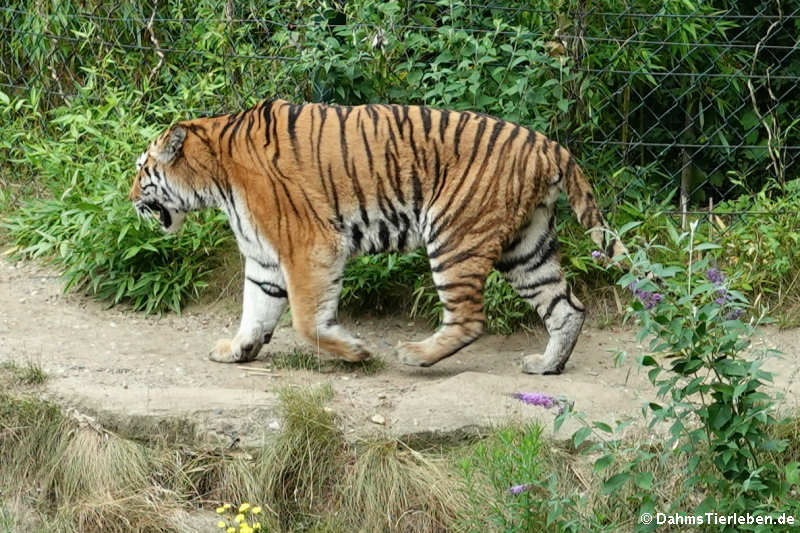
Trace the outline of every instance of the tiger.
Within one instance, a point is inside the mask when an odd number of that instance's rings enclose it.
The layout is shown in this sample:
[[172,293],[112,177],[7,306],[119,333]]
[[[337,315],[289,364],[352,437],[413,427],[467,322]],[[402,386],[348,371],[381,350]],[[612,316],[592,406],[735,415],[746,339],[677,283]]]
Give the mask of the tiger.
[[550,337],[543,352],[523,356],[522,371],[534,374],[561,374],[583,327],[586,309],[566,282],[560,264],[554,207],[562,191],[595,244],[609,257],[626,255],[628,251],[607,225],[595,201],[591,187],[572,154],[560,144],[524,126],[478,112],[435,109],[424,106],[377,104],[346,106],[317,103],[296,104],[276,98],[240,112],[176,122],[154,140],[139,158],[130,197],[138,214],[157,218],[165,232],[178,231],[188,212],[216,206],[225,212],[244,260],[244,282],[241,320],[234,338],[218,340],[207,356],[213,361],[227,363],[253,361],[269,340],[288,303],[294,329],[320,351],[351,362],[363,361],[372,354],[365,343],[338,322],[338,304],[346,261],[356,255],[424,249],[442,309],[440,327],[422,341],[397,343],[394,356],[407,365],[429,367],[477,340],[484,330],[483,291],[494,267],[539,314]]

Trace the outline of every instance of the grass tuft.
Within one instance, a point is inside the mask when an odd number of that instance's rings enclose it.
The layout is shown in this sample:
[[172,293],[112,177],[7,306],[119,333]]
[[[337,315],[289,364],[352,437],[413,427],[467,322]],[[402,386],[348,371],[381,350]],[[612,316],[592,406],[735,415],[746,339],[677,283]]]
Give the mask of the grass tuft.
[[375,375],[386,369],[387,365],[385,360],[374,355],[363,361],[357,362],[351,362],[340,359],[334,359],[327,361],[327,366],[334,370],[351,373],[356,372],[366,375]]
[[280,511],[281,523],[288,523],[314,513],[322,508],[326,493],[338,480],[346,444],[343,434],[336,424],[336,416],[323,405],[333,397],[331,386],[323,386],[315,389],[303,389],[287,388],[280,391],[279,395],[283,417],[283,426],[273,445],[268,447],[260,459],[263,469],[265,486],[268,497]]
[[24,366],[22,366],[12,361],[0,363],[0,371],[4,371],[5,376],[0,375],[0,380],[5,378],[10,380],[11,384],[22,385],[38,385],[44,383],[47,379],[47,375],[42,368],[40,364],[29,360]]
[[344,519],[345,531],[378,531],[433,532],[448,531],[456,512],[463,504],[463,499],[449,473],[446,463],[441,458],[422,454],[409,448],[397,440],[378,438],[370,441],[359,443],[344,475],[336,487],[337,496],[335,509]]
[[359,362],[351,362],[340,359],[322,359],[316,355],[301,349],[296,349],[290,352],[278,352],[273,355],[268,363],[270,367],[277,369],[306,370],[324,373],[336,371],[349,373],[358,372],[364,375],[374,375],[384,370],[387,364],[384,360],[376,356],[372,356],[366,360]]
[[272,355],[268,364],[272,367],[276,369],[306,370],[313,371],[321,371],[322,363],[319,357],[307,351],[300,349],[296,349],[290,352],[279,352]]

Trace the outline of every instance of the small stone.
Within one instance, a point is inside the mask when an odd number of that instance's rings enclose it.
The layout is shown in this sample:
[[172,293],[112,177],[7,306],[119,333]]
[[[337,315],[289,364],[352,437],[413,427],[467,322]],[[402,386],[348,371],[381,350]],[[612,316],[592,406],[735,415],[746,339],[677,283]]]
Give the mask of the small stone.
[[277,421],[273,421],[268,424],[268,428],[272,430],[276,430],[280,429],[280,425]]
[[386,421],[384,417],[383,416],[379,414],[374,414],[370,419],[370,421],[376,424],[381,425],[385,425]]

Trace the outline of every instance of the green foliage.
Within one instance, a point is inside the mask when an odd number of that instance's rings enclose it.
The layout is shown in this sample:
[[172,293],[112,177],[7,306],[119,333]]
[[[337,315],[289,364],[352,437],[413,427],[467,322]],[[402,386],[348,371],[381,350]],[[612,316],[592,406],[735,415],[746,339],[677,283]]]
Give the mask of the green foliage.
[[[343,288],[340,298],[341,305],[354,309],[368,309],[375,313],[390,313],[398,311],[398,301],[405,305],[410,304],[412,292],[422,287],[433,287],[427,257],[419,250],[406,255],[394,254],[381,254],[361,256],[353,259],[348,263],[343,280]],[[431,312],[430,306],[423,306],[420,315],[425,315]]]
[[[522,483],[532,498],[524,503],[524,512],[537,517],[537,530],[570,531],[655,531],[660,524],[639,522],[643,513],[702,515],[707,512],[758,516],[775,520],[769,525],[748,524],[718,525],[725,531],[783,531],[778,519],[781,514],[795,516],[799,508],[795,494],[800,482],[800,457],[794,444],[798,434],[797,418],[778,419],[776,401],[767,388],[773,376],[763,369],[766,359],[775,355],[774,351],[755,351],[748,341],[759,321],[744,322],[745,313],[754,311],[739,288],[743,277],[727,276],[712,263],[717,245],[698,241],[696,221],[687,233],[668,228],[661,237],[670,247],[653,244],[630,257],[632,268],[617,283],[634,293],[630,314],[641,326],[639,341],[649,342],[649,352],[639,360],[657,391],[657,400],[642,406],[650,429],[642,436],[631,426],[632,421],[587,421],[583,415],[568,408],[554,418],[556,432],[569,418],[581,425],[572,435],[569,454],[557,450],[526,452],[527,443],[507,437],[525,433],[500,433],[478,447],[480,463],[468,458],[466,471],[473,529],[489,522],[504,524],[515,515],[517,500],[497,504],[491,493],[477,491],[478,472],[485,472],[483,485],[497,488]],[[580,456],[592,465],[591,472],[582,471]],[[647,260],[655,254],[670,258],[664,263]],[[515,474],[503,479],[506,472]]]
[[789,292],[796,292],[797,266],[800,261],[800,180],[786,182],[784,191],[766,189],[759,192],[745,194],[736,199],[720,204],[718,208],[719,212],[756,212],[760,215],[733,217],[729,221],[730,227],[720,234],[718,241],[721,246],[720,257],[740,274],[742,288],[757,295],[762,293],[780,297]]
[[[543,477],[541,427],[535,424],[522,427],[512,427],[499,430],[475,446],[471,453],[460,463],[469,509],[463,518],[465,531],[476,532],[491,531],[511,533],[519,531],[545,531],[544,525],[550,526],[546,511],[540,504],[541,494],[531,485]],[[510,492],[511,487],[517,487],[518,493]]]
[[[127,198],[133,174],[132,163],[159,127],[145,124],[143,117],[130,116],[126,111],[136,99],[122,93],[107,93],[104,105],[62,106],[46,114],[48,122],[58,127],[58,135],[48,136],[36,131],[27,131],[27,120],[20,119],[13,143],[3,143],[13,161],[30,174],[36,174],[49,188],[42,199],[35,199],[17,209],[1,226],[9,232],[18,255],[51,260],[64,269],[66,288],[79,289],[110,303],[129,302],[134,308],[154,312],[170,309],[178,311],[187,298],[197,295],[214,265],[214,255],[232,240],[224,228],[224,217],[217,213],[204,213],[176,236],[165,235],[149,221],[139,219]],[[6,108],[32,108],[31,104],[24,100],[10,101]]]
[[[663,362],[650,355],[642,357],[642,365],[650,368],[648,375],[664,403],[650,403],[651,428],[663,424],[670,426],[666,448],[689,458],[687,486],[704,490],[708,496],[691,511],[699,514],[710,509],[723,514],[748,513],[769,516],[784,511],[791,484],[786,478],[790,465],[770,463],[768,453],[786,449],[787,441],[770,437],[777,423],[774,400],[764,388],[773,375],[763,369],[763,358],[772,354],[768,352],[756,358],[746,357],[754,325],[739,319],[747,306],[745,295],[730,288],[730,281],[705,258],[696,259],[698,253],[714,245],[694,243],[694,224],[689,232],[674,236],[674,245],[688,254],[687,266],[649,263],[641,251],[634,260],[635,270],[620,279],[619,285],[636,287],[638,299],[632,309],[642,325],[639,339],[651,338],[650,348],[654,355],[664,358]],[[635,478],[636,467],[633,462],[630,468],[616,474],[621,483]],[[636,276],[649,271],[662,283],[659,288],[649,281],[638,281]],[[663,292],[661,301],[654,297],[656,290]]]
[[16,521],[13,515],[5,507],[0,504],[0,532],[5,533],[13,533],[16,529]]
[[[696,242],[696,221],[686,233],[670,233],[672,250],[686,262],[651,263],[642,249],[632,257],[633,268],[617,282],[633,291],[632,314],[641,325],[639,340],[649,339],[650,353],[640,358],[660,398],[644,407],[653,431],[666,433],[663,444],[648,446],[615,438],[626,424],[614,428],[602,422],[587,423],[573,436],[576,446],[592,435],[597,440],[585,451],[600,455],[594,462],[595,471],[604,475],[603,487],[610,500],[617,501],[622,491],[635,515],[655,512],[701,514],[711,511],[724,515],[735,513],[777,517],[780,513],[792,511],[791,487],[797,483],[797,460],[786,460],[787,439],[779,437],[782,424],[775,416],[776,404],[766,387],[773,375],[763,369],[764,359],[774,354],[769,351],[753,356],[749,340],[755,324],[741,321],[749,303],[742,293],[733,289],[738,279],[728,278],[710,263],[710,256],[698,257],[716,245]],[[666,501],[658,496],[673,479],[652,474],[652,463],[669,464],[677,461],[684,464],[681,495]],[[733,530],[774,531],[775,527],[738,524]],[[653,531],[658,525],[635,523],[635,530]],[[559,425],[570,412],[556,419]]]
[[[610,13],[587,22],[572,20],[563,33],[581,33],[590,49],[583,56],[582,65],[594,73],[582,80],[575,124],[580,139],[592,142],[584,155],[592,169],[605,173],[627,165],[654,190],[666,191],[685,181],[692,203],[703,206],[709,199],[744,191],[729,179],[732,171],[744,177],[750,189],[759,189],[781,173],[764,171],[769,161],[767,128],[772,121],[789,122],[797,115],[791,111],[797,104],[788,98],[778,104],[768,101],[769,91],[786,90],[791,82],[765,83],[760,77],[774,71],[797,73],[798,55],[783,52],[784,44],[795,40],[792,24],[768,26],[781,8],[775,5],[757,7],[753,2],[702,2],[694,0],[672,0],[655,3],[648,0],[636,0],[623,4],[604,1],[594,4],[598,11]],[[776,55],[754,54],[752,50],[727,43],[756,42],[776,47]],[[627,180],[605,179],[602,188],[619,197],[628,187]],[[753,108],[774,109],[775,114],[761,121]],[[787,138],[770,142],[796,144],[797,131],[787,131]],[[657,13],[665,16],[613,16],[617,13]],[[783,9],[796,9],[797,2],[788,2]],[[694,148],[706,144],[719,146],[713,149]],[[737,145],[756,146],[749,149],[736,149]],[[746,75],[757,75],[748,82]],[[674,144],[686,144],[685,149]]]
[[[435,326],[441,318],[442,307],[431,277],[429,264],[425,253],[418,250],[407,255],[383,254],[363,256],[351,260],[346,269],[341,300],[343,306],[355,311],[368,310],[372,313],[388,313],[407,312],[412,317],[422,317]],[[528,303],[523,300],[498,272],[493,271],[488,277],[484,294],[484,310],[486,314],[488,331],[504,335],[535,322],[535,313]]]

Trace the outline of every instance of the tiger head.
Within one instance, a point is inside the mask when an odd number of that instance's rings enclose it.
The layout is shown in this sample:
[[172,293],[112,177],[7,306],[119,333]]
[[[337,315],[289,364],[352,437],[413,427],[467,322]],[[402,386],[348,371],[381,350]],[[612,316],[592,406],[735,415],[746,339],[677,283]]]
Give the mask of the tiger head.
[[137,173],[129,196],[138,214],[158,218],[164,231],[174,233],[180,229],[185,219],[187,212],[200,206],[193,206],[188,199],[192,197],[191,190],[192,176],[184,155],[184,143],[188,131],[180,125],[175,125],[159,136],[137,160]]

